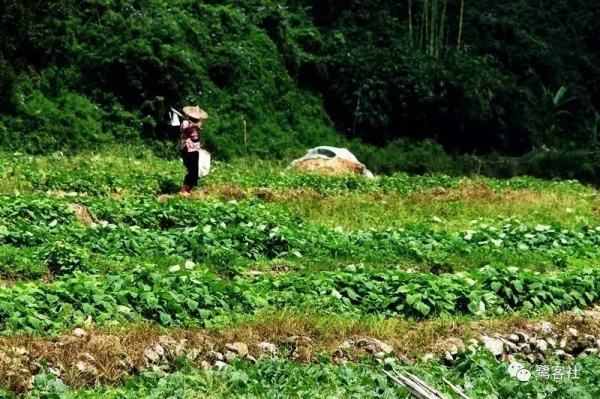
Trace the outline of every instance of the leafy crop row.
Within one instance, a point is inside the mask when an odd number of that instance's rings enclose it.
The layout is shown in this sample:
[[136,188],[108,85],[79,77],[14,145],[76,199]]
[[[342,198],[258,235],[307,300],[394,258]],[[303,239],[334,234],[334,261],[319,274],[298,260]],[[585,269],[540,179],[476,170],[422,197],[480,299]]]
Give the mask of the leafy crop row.
[[542,253],[557,265],[562,265],[566,257],[596,259],[600,244],[600,230],[596,228],[563,229],[559,225],[551,226],[539,225],[531,227],[514,220],[506,220],[504,225],[496,227],[483,224],[474,224],[471,229],[457,232],[436,231],[417,225],[404,228],[347,232],[303,222],[301,218],[281,212],[270,211],[257,200],[224,203],[216,201],[192,202],[178,199],[164,202],[140,198],[129,198],[114,200],[92,198],[79,200],[99,223],[86,227],[77,222],[74,211],[70,209],[67,200],[17,196],[0,199],[0,245],[28,249],[28,259],[37,262],[45,262],[53,272],[89,271],[96,270],[91,264],[93,255],[102,255],[114,261],[121,261],[127,257],[181,257],[201,262],[208,260],[227,263],[243,259],[251,260],[285,258],[294,259],[335,259],[384,265],[412,261],[423,262],[436,261],[434,254],[447,253],[467,255],[471,253],[488,253],[488,258],[508,252],[523,253]]
[[344,271],[261,276],[257,278],[239,278],[235,280],[220,280],[206,269],[189,267],[174,266],[167,272],[161,272],[150,266],[137,268],[115,275],[88,275],[77,272],[59,279],[50,284],[19,283],[0,292],[0,329],[5,335],[22,331],[30,333],[54,332],[84,323],[88,318],[101,325],[133,321],[147,320],[166,326],[188,327],[193,326],[209,326],[233,320],[238,316],[262,310],[278,308],[300,311],[315,311],[358,316],[372,314],[421,318],[442,315],[484,315],[521,309],[557,311],[582,307],[597,302],[600,295],[600,269],[579,269],[552,276],[546,276],[520,270],[497,269],[488,267],[463,275],[438,275],[411,273],[402,271],[349,267]]

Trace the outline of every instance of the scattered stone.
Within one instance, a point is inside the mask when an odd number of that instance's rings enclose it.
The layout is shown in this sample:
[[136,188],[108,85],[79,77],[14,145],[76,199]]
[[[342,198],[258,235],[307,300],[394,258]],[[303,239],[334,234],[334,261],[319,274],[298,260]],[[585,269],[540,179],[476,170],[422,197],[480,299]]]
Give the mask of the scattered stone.
[[215,361],[224,361],[225,359],[222,353],[211,350],[209,353],[209,358]]
[[258,345],[261,350],[263,355],[268,355],[272,357],[276,356],[277,354],[277,348],[273,343],[267,342],[262,342]]
[[597,355],[598,353],[598,349],[596,348],[586,348],[583,352],[584,354],[589,355]]
[[527,334],[523,332],[516,332],[516,334],[519,338],[519,341],[522,342],[530,342],[530,336]]
[[520,339],[518,335],[513,333],[509,335],[508,340],[514,343],[519,343],[520,341]]
[[213,366],[213,368],[217,368],[219,371],[224,369],[225,368],[229,366],[224,362],[222,361],[216,361]]
[[573,360],[574,358],[573,356],[567,353],[563,350],[560,350],[560,349],[556,351],[555,354],[559,359],[564,360]]
[[444,340],[437,345],[439,349],[437,350],[440,352],[449,352],[452,356],[456,356],[459,353],[465,350],[465,345],[462,340],[455,338],[451,337]]
[[175,347],[173,350],[173,354],[177,357],[180,357],[184,355],[188,341],[187,339],[182,339]]
[[452,363],[454,362],[454,358],[452,354],[448,351],[445,352],[445,356],[444,358],[447,362]]
[[578,332],[575,328],[570,328],[569,327],[568,332],[572,337],[578,337],[579,333]]
[[506,352],[511,353],[516,353],[520,350],[519,349],[516,344],[505,339],[500,339],[504,344],[505,350]]
[[548,342],[542,339],[538,339],[536,343],[536,349],[541,352],[544,353],[548,350]]
[[146,349],[144,352],[145,357],[151,362],[153,363],[157,363],[160,359],[160,357],[156,352],[155,350],[148,348],[150,349]]
[[546,340],[547,343],[549,348],[551,349],[555,349],[557,344],[556,340],[554,338],[550,337],[549,336]]
[[531,346],[529,343],[522,343],[518,348],[519,352],[520,352],[527,355],[528,354],[532,353]]
[[538,330],[539,330],[545,334],[553,334],[552,325],[550,322],[544,321],[540,323]]
[[393,347],[377,339],[374,338],[362,339],[356,342],[356,347],[363,348],[367,351],[374,354],[374,353],[383,352],[386,354],[388,354],[394,351]]
[[248,353],[248,348],[247,344],[240,342],[234,342],[236,343],[226,345],[226,349],[227,349],[235,354],[239,355],[241,357],[245,357]]
[[533,363],[535,363],[536,359],[536,356],[534,354],[530,354],[525,357],[528,361],[528,362]]
[[254,364],[258,363],[257,362],[257,359],[252,356],[253,355],[247,354],[245,357],[245,359],[249,361]]
[[80,328],[75,328],[70,334],[78,338],[82,338],[88,336],[88,333],[82,329]]
[[567,344],[567,338],[565,337],[563,337],[560,342],[559,345],[560,348],[562,349],[566,348]]
[[343,349],[348,349],[352,347],[353,347],[354,344],[353,341],[346,341],[338,348]]
[[83,361],[78,361],[76,365],[77,368],[79,372],[90,374],[97,374],[98,370],[94,367]]
[[584,339],[592,343],[596,341],[594,336],[589,334],[585,334],[584,337]]
[[164,347],[157,343],[154,347],[154,350],[158,356],[162,358],[163,357],[165,356],[165,351]]
[[481,338],[486,348],[496,356],[501,356],[504,352],[504,344],[500,339],[494,338],[484,335]]

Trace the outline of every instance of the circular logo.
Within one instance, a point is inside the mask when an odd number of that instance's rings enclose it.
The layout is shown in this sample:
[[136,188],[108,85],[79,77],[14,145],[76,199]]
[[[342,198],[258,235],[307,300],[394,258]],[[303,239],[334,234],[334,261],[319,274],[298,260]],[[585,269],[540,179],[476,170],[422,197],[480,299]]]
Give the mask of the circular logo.
[[521,369],[517,371],[516,376],[517,379],[522,382],[528,382],[531,377],[531,372],[528,370],[524,368],[521,368]]
[[508,368],[508,372],[511,377],[516,377],[517,373],[520,369],[523,369],[523,365],[519,363],[511,363]]

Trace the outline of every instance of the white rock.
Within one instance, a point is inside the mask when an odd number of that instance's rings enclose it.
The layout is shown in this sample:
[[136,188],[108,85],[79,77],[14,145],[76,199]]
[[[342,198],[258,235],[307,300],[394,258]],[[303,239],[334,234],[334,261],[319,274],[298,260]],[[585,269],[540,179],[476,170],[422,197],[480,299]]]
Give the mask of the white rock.
[[519,338],[519,341],[522,342],[530,342],[530,336],[527,334],[523,332],[516,332],[516,334]]
[[226,348],[234,353],[239,355],[241,357],[245,357],[248,353],[248,345],[242,342],[234,342],[236,343],[226,345]]
[[153,349],[146,349],[144,352],[145,357],[152,362],[155,363],[159,361],[160,357]]
[[82,329],[81,328],[77,328],[73,330],[71,334],[72,335],[79,338],[82,338],[88,335],[88,333]]
[[213,368],[217,368],[218,370],[222,370],[229,366],[225,362],[221,361],[216,361],[213,366]]
[[448,351],[446,351],[445,354],[445,359],[446,361],[451,363],[454,362],[454,359],[452,354]]
[[569,327],[568,332],[572,337],[578,337],[579,333],[578,332],[575,328],[570,328]]
[[520,352],[527,355],[531,353],[531,345],[528,343],[522,343],[518,348],[519,352]]
[[519,343],[520,341],[520,339],[518,335],[516,334],[510,334],[508,338],[508,340],[514,343]]
[[187,260],[189,261],[186,261],[184,265],[186,269],[190,270],[194,268],[195,267],[195,263],[193,261]]
[[567,343],[567,338],[565,337],[563,337],[560,342],[559,345],[560,348],[563,349],[566,347]]
[[501,339],[501,340],[504,344],[504,345],[506,352],[511,353],[517,353],[519,348],[518,348],[516,344],[505,339]]
[[589,334],[585,334],[584,337],[587,341],[592,342],[592,343],[595,342],[595,338],[594,336]]
[[548,334],[552,334],[553,332],[551,323],[546,321],[544,321],[540,323],[539,328],[543,333]]
[[164,357],[165,355],[165,351],[164,347],[157,343],[156,345],[155,343],[154,349],[155,353],[160,357]]
[[364,347],[368,352],[373,353],[383,352],[387,354],[394,351],[393,347],[377,339],[373,338],[363,339],[357,341],[356,345],[359,347]]
[[598,349],[596,348],[586,348],[583,353],[585,353],[587,355],[593,355],[598,354]]
[[501,356],[504,352],[504,344],[500,339],[494,338],[485,335],[481,337],[481,338],[486,348],[496,356]]
[[209,357],[212,359],[214,359],[217,361],[224,361],[225,359],[222,353],[214,351],[210,351],[209,353]]
[[556,356],[563,360],[573,360],[574,358],[573,356],[569,354],[562,350],[557,350],[555,353]]
[[548,344],[545,340],[541,339],[538,339],[536,345],[537,350],[543,353],[545,353],[548,349]]

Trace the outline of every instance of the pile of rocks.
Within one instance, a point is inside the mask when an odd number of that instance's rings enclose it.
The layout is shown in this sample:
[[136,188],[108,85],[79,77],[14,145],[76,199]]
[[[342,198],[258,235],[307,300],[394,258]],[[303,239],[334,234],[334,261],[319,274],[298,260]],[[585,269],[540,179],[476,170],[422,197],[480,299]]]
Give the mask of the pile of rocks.
[[[500,334],[482,335],[477,339],[469,339],[467,349],[461,340],[453,339],[447,340],[442,347],[445,361],[453,362],[459,353],[465,350],[474,352],[483,347],[491,352],[497,357],[504,360],[512,360],[515,355],[521,355],[531,363],[538,362],[550,357],[556,356],[564,360],[571,360],[577,357],[592,355],[598,355],[600,348],[600,340],[589,334],[581,334],[574,328],[570,327],[560,332],[554,332],[550,323],[544,321],[534,328],[534,332],[516,331],[510,334]],[[434,356],[433,354],[428,354],[424,356],[425,360]]]

